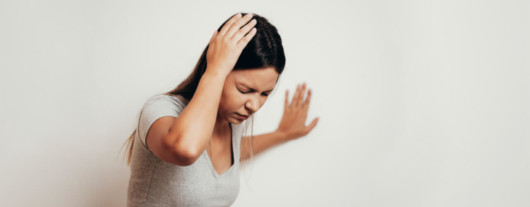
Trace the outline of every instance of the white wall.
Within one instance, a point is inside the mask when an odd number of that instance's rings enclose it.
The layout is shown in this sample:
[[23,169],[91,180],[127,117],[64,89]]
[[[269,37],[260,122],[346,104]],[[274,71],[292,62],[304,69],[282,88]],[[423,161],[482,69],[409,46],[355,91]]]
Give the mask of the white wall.
[[121,161],[120,146],[134,129],[140,107],[151,95],[171,90],[190,72],[213,32],[226,18],[237,12],[252,12],[267,17],[278,29],[284,42],[288,64],[277,91],[257,115],[255,133],[267,132],[276,128],[282,112],[283,91],[305,80],[314,91],[310,118],[320,116],[320,123],[309,136],[270,150],[242,170],[240,194],[234,206],[401,206],[405,207],[470,206],[530,206],[530,52],[530,4],[523,0],[493,1],[489,0],[383,1],[251,1],[72,1],[66,0],[32,1],[0,0],[0,199],[3,206],[125,206],[129,169]]

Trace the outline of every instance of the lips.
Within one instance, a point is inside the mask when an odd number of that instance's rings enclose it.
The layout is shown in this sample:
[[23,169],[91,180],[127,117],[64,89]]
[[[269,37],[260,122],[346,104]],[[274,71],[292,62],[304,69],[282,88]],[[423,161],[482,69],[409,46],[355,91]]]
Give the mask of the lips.
[[235,114],[236,114],[240,117],[238,118],[245,119],[246,119],[250,116],[247,115],[243,115],[236,112]]

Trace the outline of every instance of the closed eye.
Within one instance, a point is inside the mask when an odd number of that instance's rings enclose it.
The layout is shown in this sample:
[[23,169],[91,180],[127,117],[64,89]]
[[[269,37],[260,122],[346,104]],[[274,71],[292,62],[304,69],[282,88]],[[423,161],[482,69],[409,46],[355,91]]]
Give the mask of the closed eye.
[[[242,94],[246,94],[256,92],[254,89],[246,90],[242,90],[236,87],[240,93],[241,92]],[[270,92],[265,92],[267,93],[262,93],[262,96],[269,96],[270,94]]]
[[252,90],[248,91],[243,91],[239,89],[238,89],[241,93],[245,94],[253,92]]

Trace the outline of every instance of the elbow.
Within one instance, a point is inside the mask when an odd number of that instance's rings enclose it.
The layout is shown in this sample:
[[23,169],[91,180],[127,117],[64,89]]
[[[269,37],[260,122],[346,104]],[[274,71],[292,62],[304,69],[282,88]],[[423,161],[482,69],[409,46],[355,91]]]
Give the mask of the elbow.
[[177,165],[184,166],[188,166],[193,164],[198,159],[201,154],[198,150],[194,150],[194,149],[190,147],[188,148],[183,148],[185,147],[178,149],[173,151],[173,155],[174,155],[176,159]]
[[164,138],[164,146],[172,155],[174,162],[172,163],[181,166],[188,166],[194,163],[199,157],[202,153],[203,150],[200,150],[199,147],[195,146],[192,144],[183,142],[181,139],[175,139],[178,141],[170,141],[171,139]]

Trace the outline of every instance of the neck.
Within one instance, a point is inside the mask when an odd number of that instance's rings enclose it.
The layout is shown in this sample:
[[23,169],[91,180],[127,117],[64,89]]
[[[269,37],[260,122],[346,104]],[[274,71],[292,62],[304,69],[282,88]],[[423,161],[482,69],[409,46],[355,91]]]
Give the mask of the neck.
[[[213,135],[222,135],[226,133],[226,130],[231,130],[227,127],[229,126],[229,122],[227,120],[223,119],[218,115],[215,122],[213,131]],[[219,136],[212,136],[215,137],[221,137]]]

